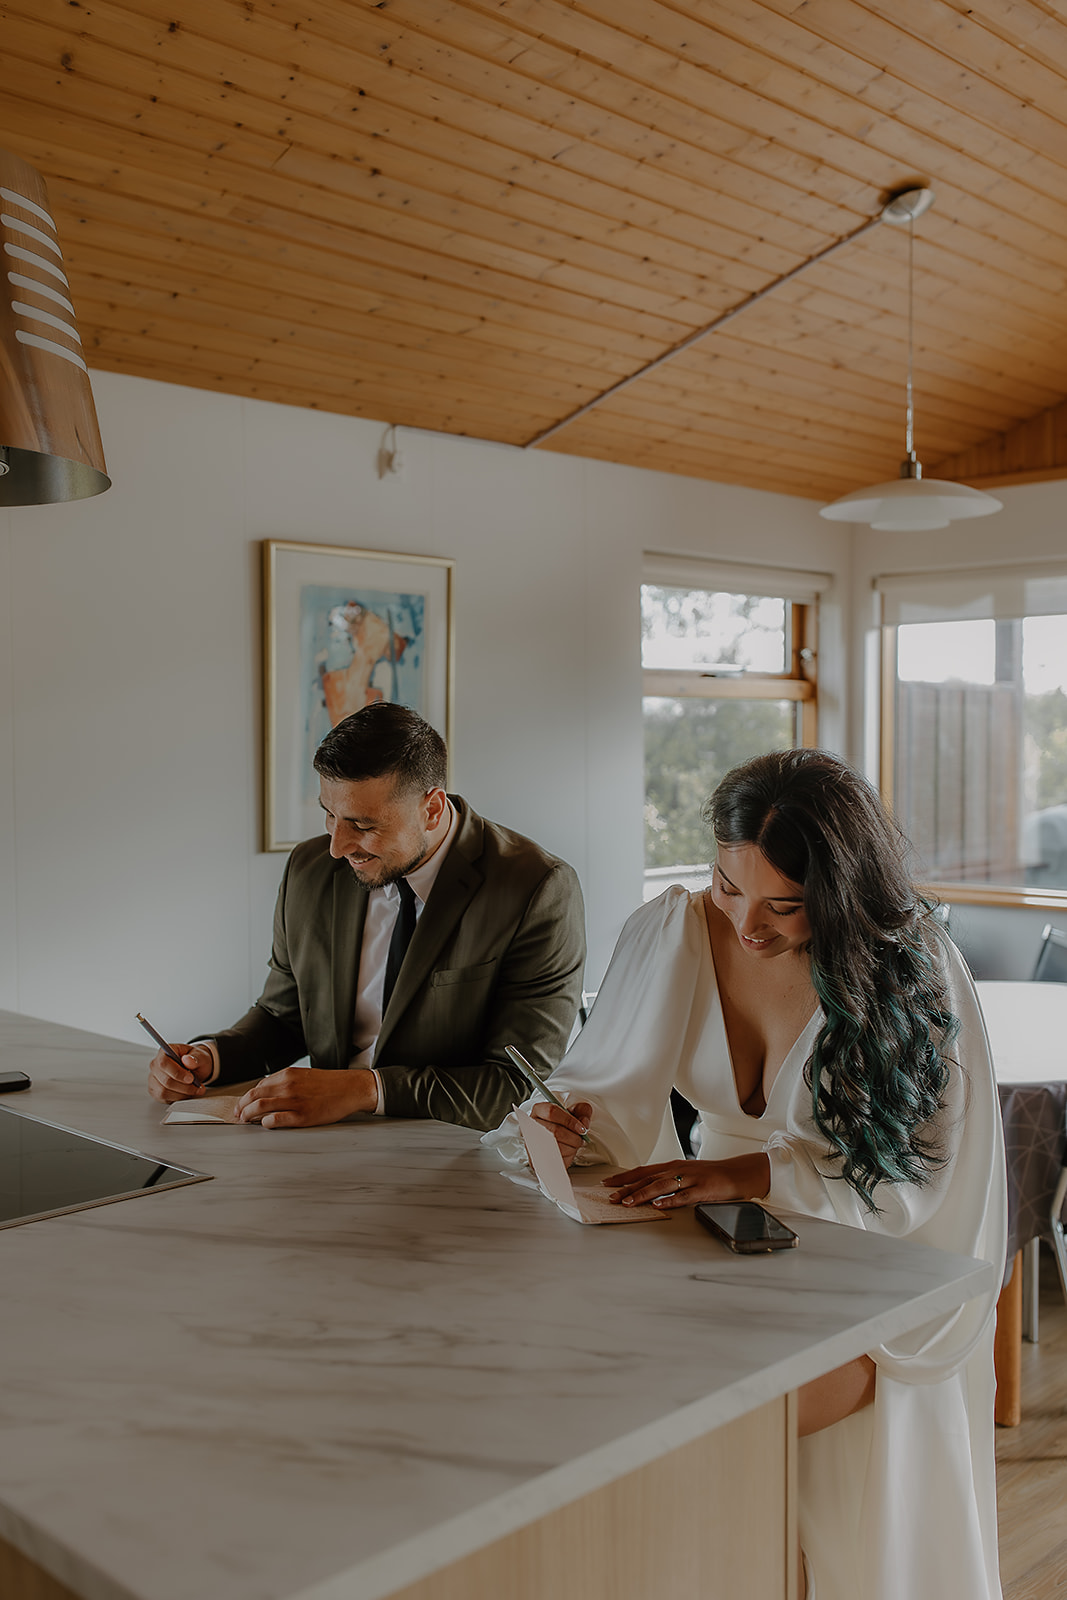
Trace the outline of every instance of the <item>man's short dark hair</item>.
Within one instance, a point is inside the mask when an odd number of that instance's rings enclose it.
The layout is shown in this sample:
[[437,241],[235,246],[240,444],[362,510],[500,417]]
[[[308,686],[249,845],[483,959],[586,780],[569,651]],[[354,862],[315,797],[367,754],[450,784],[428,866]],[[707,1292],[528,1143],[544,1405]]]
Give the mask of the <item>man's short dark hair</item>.
[[323,777],[332,781],[357,782],[393,774],[398,792],[426,792],[446,785],[447,753],[443,738],[414,710],[387,701],[369,705],[341,720],[321,741],[314,758],[314,769]]

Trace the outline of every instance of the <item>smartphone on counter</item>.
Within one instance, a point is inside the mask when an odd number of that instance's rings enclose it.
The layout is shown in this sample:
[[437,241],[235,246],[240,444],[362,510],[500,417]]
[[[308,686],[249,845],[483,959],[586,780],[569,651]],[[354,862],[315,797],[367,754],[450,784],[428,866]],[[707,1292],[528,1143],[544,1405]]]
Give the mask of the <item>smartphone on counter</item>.
[[796,1247],[798,1243],[798,1236],[763,1206],[753,1201],[725,1203],[700,1203],[694,1208],[697,1219],[710,1232],[735,1253],[744,1254],[762,1253]]
[[31,1087],[31,1079],[24,1073],[20,1071],[0,1072],[0,1092],[11,1092]]

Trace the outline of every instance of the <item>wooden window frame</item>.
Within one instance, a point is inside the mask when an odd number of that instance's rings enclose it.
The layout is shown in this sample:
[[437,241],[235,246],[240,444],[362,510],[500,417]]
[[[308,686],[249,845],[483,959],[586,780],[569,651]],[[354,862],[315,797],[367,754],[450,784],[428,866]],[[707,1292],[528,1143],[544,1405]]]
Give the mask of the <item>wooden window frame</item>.
[[799,748],[812,748],[817,742],[817,609],[815,604],[788,602],[787,643],[790,657],[789,666],[780,673],[714,671],[642,668],[643,697],[793,701],[799,705]]
[[[962,905],[980,905],[1055,910],[1067,916],[1067,889],[1058,889],[988,884],[956,883],[933,880],[920,884],[921,891],[941,901]],[[879,787],[883,801],[891,815],[895,813],[894,795],[895,759],[895,715],[897,672],[897,625],[881,624],[879,706],[880,710],[879,747]]]

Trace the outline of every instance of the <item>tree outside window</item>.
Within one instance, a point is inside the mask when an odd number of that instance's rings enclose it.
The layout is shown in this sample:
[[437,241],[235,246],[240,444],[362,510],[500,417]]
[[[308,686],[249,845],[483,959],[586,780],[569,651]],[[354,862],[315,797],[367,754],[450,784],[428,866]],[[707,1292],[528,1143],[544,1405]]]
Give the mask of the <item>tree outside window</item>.
[[699,815],[704,802],[728,770],[755,755],[815,741],[813,608],[779,597],[649,584],[642,586],[642,653],[644,680],[646,899],[676,880],[692,888],[708,880],[710,847]]

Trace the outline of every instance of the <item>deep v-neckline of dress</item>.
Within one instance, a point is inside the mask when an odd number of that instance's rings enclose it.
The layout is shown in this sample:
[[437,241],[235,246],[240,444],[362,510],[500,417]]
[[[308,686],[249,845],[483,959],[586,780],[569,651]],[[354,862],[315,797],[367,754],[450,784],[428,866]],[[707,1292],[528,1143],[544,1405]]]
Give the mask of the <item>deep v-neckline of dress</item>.
[[723,1006],[704,894],[699,895],[699,908],[704,930],[705,946],[710,959],[714,981],[714,1010],[721,1035],[725,1058],[728,1066],[732,1095],[740,1115],[750,1122],[760,1123],[767,1115],[778,1085],[787,1075],[785,1069],[821,1014],[821,1008],[818,1003],[780,1063],[765,1099],[763,1111],[757,1115],[746,1111],[740,1100],[736,1074]]

